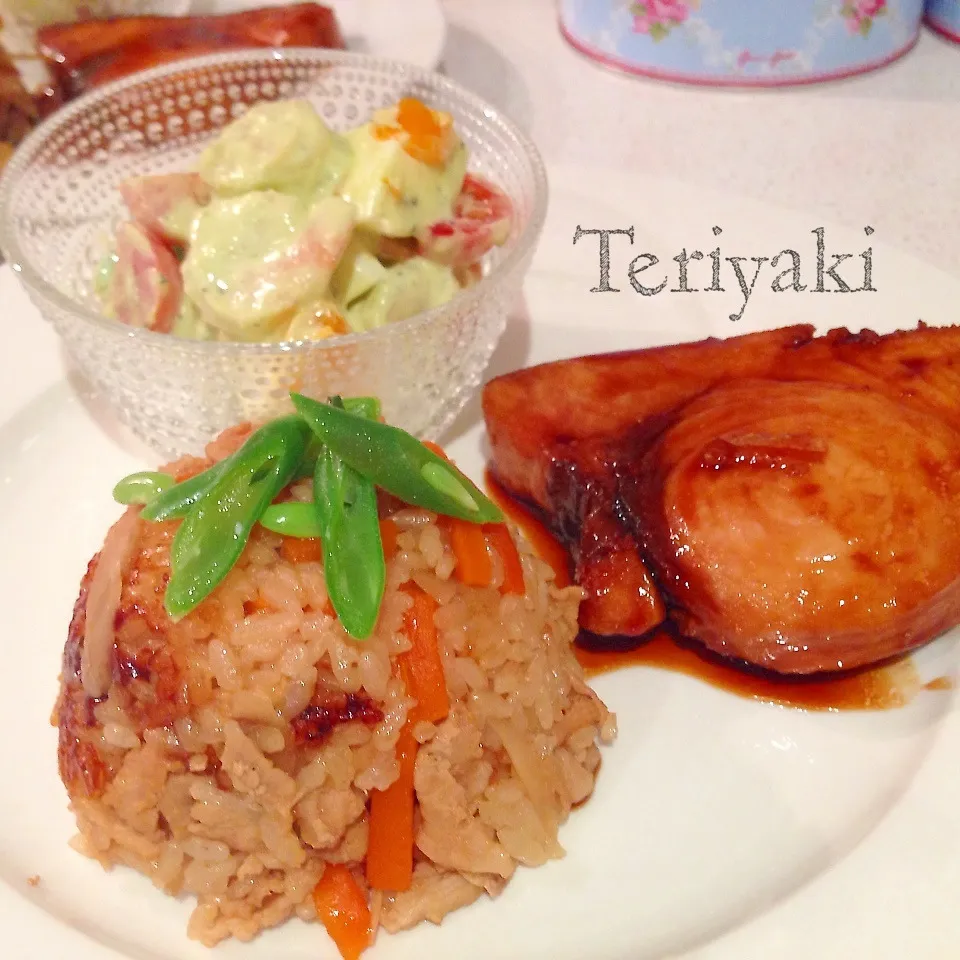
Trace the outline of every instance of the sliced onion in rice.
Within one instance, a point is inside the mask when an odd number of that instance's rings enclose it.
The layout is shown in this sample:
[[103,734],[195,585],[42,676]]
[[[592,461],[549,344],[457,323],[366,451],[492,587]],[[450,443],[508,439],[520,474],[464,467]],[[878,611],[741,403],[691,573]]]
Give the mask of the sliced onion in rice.
[[501,740],[514,768],[516,774],[522,783],[549,837],[556,843],[560,819],[555,793],[549,781],[549,774],[544,768],[545,764],[532,750],[524,732],[520,731],[510,720],[491,719],[490,722]]
[[130,509],[114,525],[108,533],[91,581],[87,598],[85,635],[81,659],[81,678],[85,692],[94,699],[104,696],[109,688],[111,677],[111,656],[115,634],[115,619],[121,596],[123,574],[132,557],[138,523],[137,511]]

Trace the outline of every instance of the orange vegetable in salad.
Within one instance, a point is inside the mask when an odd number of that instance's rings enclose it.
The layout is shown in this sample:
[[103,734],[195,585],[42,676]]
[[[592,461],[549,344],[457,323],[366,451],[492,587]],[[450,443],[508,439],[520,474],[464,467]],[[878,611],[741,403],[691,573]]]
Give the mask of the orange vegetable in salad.
[[401,99],[398,104],[395,123],[376,123],[372,129],[372,135],[379,140],[395,139],[400,141],[405,152],[414,159],[434,167],[443,167],[447,162],[455,145],[452,117],[448,114],[433,110],[415,98],[407,97]]

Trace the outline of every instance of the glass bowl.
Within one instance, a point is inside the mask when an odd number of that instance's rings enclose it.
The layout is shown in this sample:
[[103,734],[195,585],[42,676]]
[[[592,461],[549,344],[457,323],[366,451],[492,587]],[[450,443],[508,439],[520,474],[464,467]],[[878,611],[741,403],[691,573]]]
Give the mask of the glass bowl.
[[[247,50],[199,57],[152,69],[90,92],[53,115],[26,139],[11,160],[0,184],[0,247],[42,315],[56,328],[72,361],[133,432],[165,457],[196,451],[220,430],[239,422],[265,420],[289,411],[291,389],[322,398],[332,394],[380,396],[387,420],[425,438],[435,437],[454,419],[478,385],[529,267],[545,216],[548,189],[542,162],[533,144],[495,108],[441,76],[404,64],[338,51],[292,48],[281,50]],[[117,186],[126,176],[191,169],[204,146],[224,125],[258,101],[299,97],[310,99],[330,127],[340,130],[363,123],[373,111],[408,95],[451,113],[470,154],[469,168],[494,180],[514,201],[515,221],[508,242],[485,257],[483,278],[446,305],[368,333],[346,335],[323,341],[271,343],[199,342],[129,327],[102,316],[93,289],[95,270],[124,211]]]

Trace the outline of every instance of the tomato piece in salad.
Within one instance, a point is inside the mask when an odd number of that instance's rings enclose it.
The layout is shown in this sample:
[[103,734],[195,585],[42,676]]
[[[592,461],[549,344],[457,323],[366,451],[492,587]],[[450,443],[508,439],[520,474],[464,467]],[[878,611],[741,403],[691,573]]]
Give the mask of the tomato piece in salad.
[[179,310],[183,292],[178,261],[174,255],[163,243],[140,224],[132,222],[122,222],[117,229],[115,262],[106,287],[106,309],[115,319],[130,326],[144,328],[163,333],[169,333]]
[[182,245],[188,242],[192,222],[199,208],[210,202],[212,191],[206,182],[197,173],[173,173],[169,174],[140,176],[129,178],[120,184],[119,191],[134,221],[159,236],[168,243]]
[[466,267],[479,261],[489,250],[506,242],[509,236],[513,217],[513,208],[509,197],[489,181],[474,174],[466,174],[461,191],[454,204],[452,218],[434,223],[417,232],[416,237],[421,255],[438,263],[455,268]]

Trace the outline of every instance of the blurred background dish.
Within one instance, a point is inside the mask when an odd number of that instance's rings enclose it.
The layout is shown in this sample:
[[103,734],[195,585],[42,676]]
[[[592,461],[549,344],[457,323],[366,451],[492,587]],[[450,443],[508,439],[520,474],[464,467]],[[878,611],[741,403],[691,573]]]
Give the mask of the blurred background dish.
[[664,80],[709,85],[777,86],[835,79],[875,69],[906,53],[917,41],[922,15],[923,0],[841,0],[825,3],[821,0],[708,0],[559,0],[560,27],[564,36],[576,49],[601,64],[635,74]]
[[[429,69],[435,69],[440,61],[446,37],[446,20],[439,0],[406,0],[401,4],[385,0],[329,0],[325,5],[331,9],[342,26],[349,49],[391,59],[401,60]],[[229,14],[267,7],[281,8],[289,5],[281,0],[3,0],[0,4],[0,14],[4,22],[4,44],[11,54],[28,60],[36,55],[31,41],[36,28],[47,24],[73,22],[81,18],[155,15],[175,17]]]
[[151,13],[180,16],[190,9],[190,0],[5,0],[2,7],[6,13],[24,22],[35,26],[56,22],[65,22],[78,19],[141,15]]
[[[407,0],[401,8],[387,0],[334,0],[325,4],[293,4],[262,0],[147,0],[0,0],[0,170],[25,134],[43,117],[91,86],[178,58],[250,46],[302,46],[352,50],[433,69],[439,65],[446,38],[446,23],[438,0]],[[111,24],[89,23],[109,17]],[[227,19],[210,22],[208,16]]]
[[926,23],[943,36],[956,43],[960,43],[960,0],[927,0],[925,14]]
[[20,73],[25,89],[32,94],[40,92],[50,81],[50,75],[36,48],[36,30],[51,24],[77,22],[83,19],[153,15],[177,17],[189,13],[190,0],[1,0],[0,7],[2,26],[0,42]]
[[150,15],[181,16],[189,12],[192,0],[3,0],[0,7],[6,27],[30,31],[48,24],[74,22],[85,19]]
[[25,88],[18,70],[7,52],[0,47],[0,171],[4,167],[18,145],[39,120],[38,104]]
[[55,104],[63,103],[97,86],[142,70],[194,56],[244,48],[301,47],[342,49],[346,46],[335,13],[326,5],[309,2],[275,7],[263,7],[219,15],[194,15],[186,16],[146,15],[46,24],[36,31],[36,47],[49,69],[52,98]]
[[[475,390],[519,292],[544,222],[547,180],[536,147],[493,107],[442,77],[412,66],[347,52],[296,49],[287,51],[240,51],[181,61],[99,88],[56,112],[26,140],[9,164],[0,191],[0,244],[35,304],[58,331],[75,363],[133,430],[160,452],[171,455],[195,449],[232,423],[272,418],[288,408],[291,388],[316,396],[378,394],[387,420],[431,438],[449,424]],[[444,305],[374,331],[312,342],[250,343],[190,341],[105,319],[94,292],[96,271],[123,211],[118,184],[130,176],[190,170],[203,149],[232,118],[263,99],[308,98],[329,127],[338,132],[363,122],[379,108],[411,96],[450,114],[471,159],[470,171],[487,177],[509,196],[515,208],[511,236],[483,259],[483,279]]]
[[[348,50],[405,62],[430,70],[436,69],[440,63],[446,39],[446,19],[439,0],[325,0],[325,5],[332,9],[340,25]],[[283,0],[193,0],[189,7],[192,15],[232,13],[257,7],[284,6]]]

